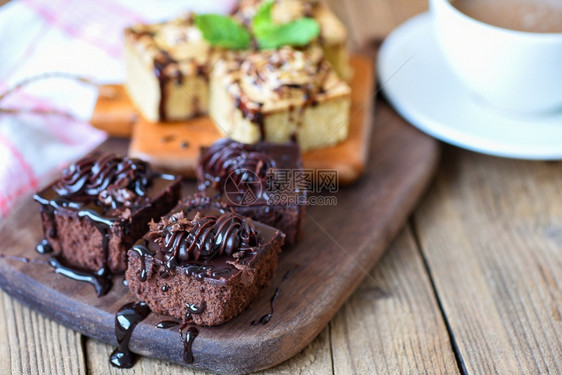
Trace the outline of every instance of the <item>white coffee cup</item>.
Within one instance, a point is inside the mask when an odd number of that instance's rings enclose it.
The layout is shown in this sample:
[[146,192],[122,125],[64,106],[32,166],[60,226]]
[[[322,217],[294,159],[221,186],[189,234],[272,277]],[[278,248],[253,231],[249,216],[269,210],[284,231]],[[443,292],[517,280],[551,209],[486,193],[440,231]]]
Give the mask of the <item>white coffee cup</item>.
[[511,111],[526,112],[542,112],[562,110],[562,33],[539,33],[516,31],[485,24],[466,15],[451,5],[450,0],[430,0],[430,7],[439,41],[447,60],[465,86],[492,104]]

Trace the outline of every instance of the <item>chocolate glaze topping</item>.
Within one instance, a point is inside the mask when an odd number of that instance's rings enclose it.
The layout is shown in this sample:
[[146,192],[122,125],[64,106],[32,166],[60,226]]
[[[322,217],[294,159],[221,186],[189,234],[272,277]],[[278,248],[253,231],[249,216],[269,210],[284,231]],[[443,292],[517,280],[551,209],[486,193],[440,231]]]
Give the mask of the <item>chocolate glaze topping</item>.
[[[151,230],[131,248],[141,260],[139,280],[146,281],[151,274],[155,274],[162,278],[167,277],[170,272],[180,267],[182,272],[199,280],[207,279],[211,282],[226,283],[243,269],[257,261],[260,248],[279,236],[279,232],[269,227],[265,228],[249,219],[235,213],[223,204],[214,199],[199,193],[183,200],[172,215],[162,218],[159,223],[151,223]],[[167,291],[169,287],[165,284],[162,290]]]
[[[264,184],[266,178],[268,173],[272,168],[276,168],[276,164],[274,160],[264,152],[257,151],[254,146],[237,142],[227,138],[218,141],[211,146],[202,156],[199,162],[199,166],[204,171],[205,183],[200,188],[212,187],[221,191],[225,188],[227,183],[231,183],[237,185],[241,183],[252,183],[256,182]],[[255,181],[256,177],[260,180]]]
[[126,157],[120,157],[111,153],[92,154],[71,165],[62,171],[62,176],[53,186],[53,190],[62,197],[70,197],[82,199],[97,197],[99,203],[114,207],[121,205],[132,206],[138,198],[146,195],[146,189],[152,178],[152,174],[147,163],[137,159],[130,159]]
[[[221,284],[226,283],[251,265],[258,261],[261,249],[270,245],[271,241],[282,235],[278,231],[235,213],[232,209],[215,197],[211,197],[200,191],[181,200],[172,213],[164,217],[158,223],[150,222],[150,231],[133,246],[129,255],[140,257],[139,281],[145,281],[154,275],[165,279],[171,272],[181,272],[196,279]],[[171,288],[165,283],[161,289],[165,292]]]
[[163,259],[169,268],[172,264],[185,265],[190,261],[195,261],[212,258],[223,254],[230,257],[250,249],[260,243],[261,239],[251,220],[235,213],[228,212],[218,216],[207,216],[197,213],[193,219],[187,218],[183,210],[167,218],[163,218],[159,223],[151,223],[147,238],[158,244],[160,248],[157,258]]

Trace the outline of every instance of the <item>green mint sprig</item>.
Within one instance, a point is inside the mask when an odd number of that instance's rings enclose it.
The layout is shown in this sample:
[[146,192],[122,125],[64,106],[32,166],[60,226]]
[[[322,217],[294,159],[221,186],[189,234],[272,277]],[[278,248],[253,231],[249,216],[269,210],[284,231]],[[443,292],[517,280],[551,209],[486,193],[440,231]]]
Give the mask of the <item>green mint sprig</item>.
[[272,9],[274,4],[274,0],[269,0],[262,3],[252,21],[252,29],[258,43],[260,49],[272,49],[281,47],[286,45],[295,46],[303,46],[308,44],[320,34],[320,26],[317,21],[309,17],[305,17],[283,24],[277,24],[272,21]]
[[[320,26],[317,21],[308,17],[304,17],[285,24],[277,24],[272,21],[273,0],[266,0],[258,9],[252,21],[251,29],[260,49],[275,49],[286,45],[293,46],[305,46],[320,34]],[[252,35],[245,27],[230,17],[214,14],[196,15],[195,24],[201,31],[204,37],[211,45],[235,50],[248,49],[251,45]]]
[[262,3],[257,10],[252,20],[252,29],[254,33],[262,33],[267,31],[273,25],[272,16],[272,12],[274,4],[274,0],[267,0]]
[[204,39],[208,41],[211,45],[235,50],[246,49],[250,46],[252,37],[249,31],[233,19],[226,16],[215,14],[203,14],[195,16],[195,23],[202,33]]

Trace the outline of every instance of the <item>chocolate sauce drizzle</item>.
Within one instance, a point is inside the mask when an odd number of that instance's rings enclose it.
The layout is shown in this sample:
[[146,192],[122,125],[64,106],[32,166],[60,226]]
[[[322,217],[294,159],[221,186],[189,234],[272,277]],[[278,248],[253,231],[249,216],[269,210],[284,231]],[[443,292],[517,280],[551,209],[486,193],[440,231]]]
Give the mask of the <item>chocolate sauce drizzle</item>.
[[177,84],[181,84],[183,81],[183,76],[178,67],[178,63],[166,50],[160,49],[159,54],[154,61],[154,74],[159,81],[159,84],[161,96],[159,104],[159,117],[160,121],[167,121],[166,111],[167,93],[167,83],[175,79]]
[[41,254],[45,254],[53,252],[53,248],[52,247],[47,239],[43,239],[38,243],[36,247],[36,251]]
[[274,304],[278,298],[280,290],[279,286],[275,291],[270,301],[270,313],[267,314],[263,316],[257,320],[251,322],[251,325],[254,326],[260,325],[264,325],[268,323],[272,317],[274,312]]
[[191,326],[187,328],[188,324],[184,324],[180,329],[180,334],[181,340],[184,344],[184,350],[183,359],[186,364],[191,364],[194,362],[194,358],[192,348],[193,343],[196,337],[197,337],[199,333],[198,328]]
[[155,255],[148,249],[147,245],[148,241],[141,239],[133,246],[132,250],[138,253],[140,257],[141,269],[139,276],[139,281],[145,282],[148,278],[148,272],[146,268],[146,255],[153,257]]
[[179,323],[179,322],[171,320],[166,320],[158,323],[155,327],[159,329],[166,329],[174,327],[180,324]]
[[[167,105],[168,91],[167,87],[168,83],[172,82],[179,86],[183,84],[184,78],[184,73],[182,72],[181,65],[188,63],[195,64],[196,72],[198,76],[208,79],[209,75],[209,68],[205,65],[207,64],[201,65],[193,61],[183,60],[179,61],[172,56],[169,52],[163,49],[159,49],[158,54],[154,59],[154,74],[159,81],[160,95],[160,99],[158,111],[160,121],[168,121],[166,107]],[[194,114],[200,114],[204,112],[200,105],[198,98],[196,96],[186,95],[191,98],[192,103],[191,104],[194,109]]]
[[210,272],[212,272],[212,268],[210,266],[193,264],[194,265],[187,265],[185,268],[185,273],[187,276],[194,277],[199,280],[203,280],[209,273]]
[[93,273],[66,266],[62,262],[58,257],[54,256],[48,260],[38,259],[31,259],[26,257],[4,254],[0,253],[0,259],[10,260],[28,264],[36,264],[49,265],[54,268],[56,274],[60,274],[78,281],[89,282],[95,289],[98,297],[107,293],[111,285],[111,282],[105,279],[109,276],[104,274]]
[[256,150],[254,146],[237,142],[230,139],[225,138],[214,143],[205,153],[201,158],[200,163],[205,182],[199,189],[203,189],[210,187],[223,191],[227,187],[227,183],[238,185],[245,182],[249,187],[252,184],[259,188],[256,183],[262,184],[262,188],[271,169],[276,168],[276,163],[271,157],[264,153]]
[[187,302],[186,303],[186,308],[185,319],[186,321],[190,319],[191,319],[192,315],[197,315],[202,314],[206,307],[206,303],[204,302],[199,306],[194,305],[196,304],[191,304]]
[[260,131],[260,140],[266,140],[265,122],[265,118],[262,112],[263,103],[257,102],[253,102],[258,108],[250,108],[247,104],[248,98],[241,94],[235,97],[234,105],[237,109],[241,111],[243,118],[257,125]]
[[106,267],[103,267],[96,272],[89,272],[65,265],[62,262],[58,257],[54,256],[49,259],[49,263],[54,269],[56,274],[60,274],[77,281],[86,282],[92,285],[94,288],[98,297],[105,295],[110,289],[112,285],[111,276]]
[[46,238],[56,238],[58,233],[56,223],[55,217],[55,213],[56,209],[59,204],[58,202],[52,202],[56,204],[51,204],[48,200],[44,200],[43,198],[36,194],[33,198],[41,204],[40,212],[46,219],[50,226],[48,233],[44,233],[45,237],[36,247],[37,252],[42,254],[47,253],[53,251],[52,247]]
[[40,259],[32,259],[25,257],[15,255],[11,255],[5,254],[0,253],[0,259],[4,259],[23,263],[30,264],[49,264],[45,261]]
[[113,352],[110,357],[110,362],[112,366],[119,368],[132,368],[138,356],[130,351],[129,344],[133,331],[137,325],[149,315],[151,311],[147,304],[143,302],[132,302],[121,307],[117,313],[115,319],[115,333],[118,344],[118,346]]
[[[251,326],[265,325],[266,324],[270,321],[274,313],[274,304],[278,298],[279,296],[280,291],[280,287],[277,287],[270,301],[270,313],[267,314],[258,319],[251,322]],[[290,269],[285,272],[281,279],[281,284],[289,278],[293,271],[293,269]]]

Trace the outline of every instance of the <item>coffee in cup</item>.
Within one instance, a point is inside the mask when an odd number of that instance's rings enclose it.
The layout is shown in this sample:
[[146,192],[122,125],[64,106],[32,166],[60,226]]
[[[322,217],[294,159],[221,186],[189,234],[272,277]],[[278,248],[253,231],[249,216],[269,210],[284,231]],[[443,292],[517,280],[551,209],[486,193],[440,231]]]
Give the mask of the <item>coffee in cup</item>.
[[[513,112],[544,113],[562,110],[562,32],[556,32],[561,26],[562,0],[429,0],[435,28],[436,36],[444,56],[459,79],[467,89],[493,106]],[[538,22],[525,20],[528,15],[523,5],[518,9],[516,4],[532,4],[541,4],[548,9],[547,13],[538,10],[530,15],[535,18],[544,17]],[[533,31],[516,30],[529,26]],[[549,21],[552,14],[554,22]]]
[[562,0],[453,0],[451,3],[454,7],[470,17],[488,24],[503,28],[520,31],[543,33],[562,33]]

